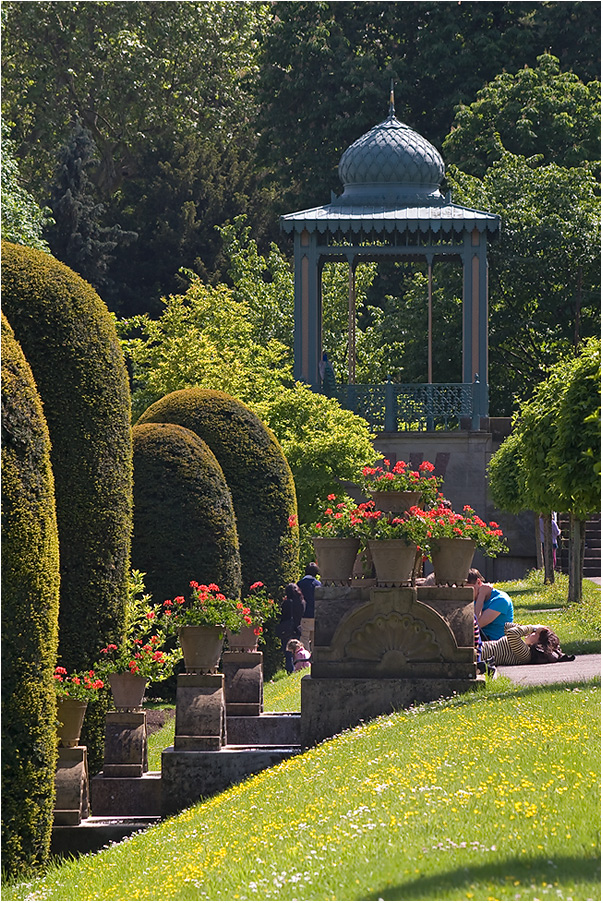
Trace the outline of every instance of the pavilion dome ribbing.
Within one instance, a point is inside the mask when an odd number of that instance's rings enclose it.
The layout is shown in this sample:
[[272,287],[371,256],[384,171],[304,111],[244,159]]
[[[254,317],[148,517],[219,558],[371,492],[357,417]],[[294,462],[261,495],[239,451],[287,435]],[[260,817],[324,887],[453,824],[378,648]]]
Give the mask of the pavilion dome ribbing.
[[344,186],[344,193],[334,202],[342,205],[355,204],[379,204],[394,205],[420,201],[424,203],[441,199],[440,188],[445,172],[444,161],[435,147],[422,136],[405,124],[399,121],[391,110],[387,119],[372,128],[353,143],[343,154],[339,163],[339,176]]

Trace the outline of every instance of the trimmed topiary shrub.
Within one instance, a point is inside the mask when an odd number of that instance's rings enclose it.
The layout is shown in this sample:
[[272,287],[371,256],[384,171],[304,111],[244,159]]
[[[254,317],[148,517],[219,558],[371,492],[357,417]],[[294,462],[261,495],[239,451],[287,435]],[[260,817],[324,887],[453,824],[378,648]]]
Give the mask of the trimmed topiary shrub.
[[[59,538],[61,578],[59,621],[59,662],[69,670],[89,667],[104,644],[121,634],[127,587],[131,525],[131,456],[130,397],[126,368],[111,314],[96,292],[73,271],[44,252],[4,242],[2,246],[2,299],[4,311],[31,367],[43,405],[52,444],[51,457],[55,483],[56,508]],[[91,723],[90,711],[85,721]]]
[[236,525],[231,496],[220,466],[210,448],[195,433],[179,425],[148,423],[133,428],[134,468],[134,523],[132,543],[132,565],[146,574],[145,583],[147,591],[159,602],[177,595],[190,596],[190,580],[202,583],[216,582],[224,594],[239,596],[241,585],[241,570]]
[[244,593],[254,581],[261,580],[278,597],[287,583],[298,579],[298,533],[295,488],[290,468],[274,435],[248,407],[236,399],[222,392],[199,388],[191,388],[173,392],[151,405],[137,423],[174,423],[191,430],[207,443],[219,462],[231,493],[236,519],[241,559],[241,579]]
[[2,866],[9,876],[44,864],[49,854],[54,802],[54,780],[56,765],[56,702],[53,676],[57,651],[59,594],[59,559],[53,478],[50,460],[50,443],[47,426],[31,370],[3,314],[2,319],[2,543],[1,547],[2,581],[1,639],[2,643]]

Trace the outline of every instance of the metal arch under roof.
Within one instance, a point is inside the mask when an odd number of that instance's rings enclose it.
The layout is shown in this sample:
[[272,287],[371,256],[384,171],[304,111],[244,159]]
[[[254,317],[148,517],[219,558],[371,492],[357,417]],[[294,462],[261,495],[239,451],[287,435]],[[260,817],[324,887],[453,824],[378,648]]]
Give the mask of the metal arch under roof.
[[335,203],[292,213],[281,216],[280,221],[282,230],[290,234],[304,231],[324,233],[348,232],[359,233],[427,232],[460,233],[473,230],[495,234],[499,232],[501,219],[499,215],[476,210],[451,203],[442,199],[442,203],[417,206],[386,206],[364,205],[344,206]]

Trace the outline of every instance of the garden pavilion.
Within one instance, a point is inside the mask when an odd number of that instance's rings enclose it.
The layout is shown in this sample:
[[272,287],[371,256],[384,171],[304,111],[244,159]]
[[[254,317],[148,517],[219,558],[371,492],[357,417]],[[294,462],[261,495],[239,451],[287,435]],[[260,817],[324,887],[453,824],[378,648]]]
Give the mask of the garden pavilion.
[[[435,146],[396,118],[392,88],[388,118],[359,138],[341,155],[338,172],[345,191],[326,205],[281,216],[281,228],[294,238],[295,290],[294,376],[319,392],[321,388],[322,334],[322,269],[326,262],[347,261],[349,268],[349,308],[348,383],[333,390],[342,405],[365,417],[373,429],[381,431],[428,430],[458,428],[470,418],[471,429],[479,430],[481,418],[488,418],[488,283],[487,240],[500,232],[500,216],[455,204],[439,190],[445,173],[444,161]],[[355,269],[359,263],[384,260],[426,260],[428,277],[428,383],[422,384],[357,385],[355,378]],[[431,326],[432,266],[437,258],[461,260],[463,268],[462,351],[462,383],[433,384],[432,380]]]

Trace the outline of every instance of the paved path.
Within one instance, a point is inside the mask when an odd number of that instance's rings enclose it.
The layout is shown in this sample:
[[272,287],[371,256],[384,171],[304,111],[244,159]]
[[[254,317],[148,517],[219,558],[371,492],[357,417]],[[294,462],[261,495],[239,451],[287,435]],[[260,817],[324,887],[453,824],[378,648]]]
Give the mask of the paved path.
[[522,685],[532,685],[558,683],[569,683],[586,680],[601,674],[601,654],[596,654],[578,655],[573,662],[539,665],[529,665],[499,666],[497,670],[501,674],[508,677],[515,683]]

